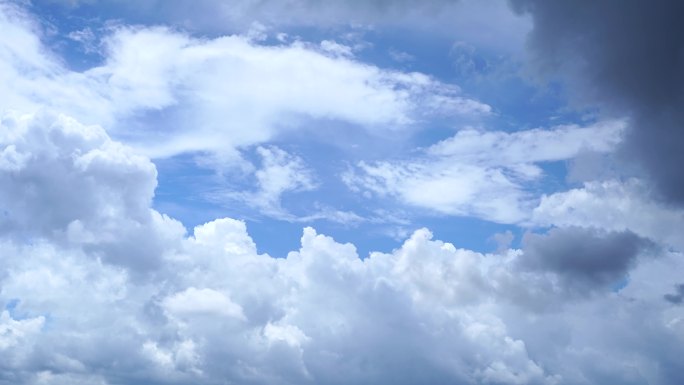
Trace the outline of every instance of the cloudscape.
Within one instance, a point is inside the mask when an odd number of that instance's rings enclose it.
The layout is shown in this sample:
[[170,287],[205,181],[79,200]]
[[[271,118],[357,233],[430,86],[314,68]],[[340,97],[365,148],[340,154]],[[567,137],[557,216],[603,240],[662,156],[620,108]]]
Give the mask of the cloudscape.
[[684,383],[684,4],[675,0],[489,0],[263,0],[0,0],[0,385],[310,384],[675,385]]

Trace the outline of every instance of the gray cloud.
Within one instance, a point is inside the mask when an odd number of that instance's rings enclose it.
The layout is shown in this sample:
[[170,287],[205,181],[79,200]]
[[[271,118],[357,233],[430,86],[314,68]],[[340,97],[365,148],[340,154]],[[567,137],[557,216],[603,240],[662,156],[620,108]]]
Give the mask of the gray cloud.
[[589,228],[570,227],[566,228],[554,228],[545,235],[529,233],[523,238],[524,254],[520,262],[523,267],[535,270],[552,272],[558,276],[560,281],[566,290],[582,293],[614,284],[625,277],[629,270],[633,267],[640,252],[653,244],[649,241],[640,237],[629,231],[617,232],[607,232]]
[[574,101],[583,106],[600,106],[605,114],[631,117],[631,128],[624,145],[624,157],[637,163],[655,182],[660,197],[677,204],[684,204],[684,173],[680,170],[684,160],[684,94],[684,25],[680,20],[684,10],[684,2],[674,0],[640,1],[636,0],[570,1],[512,0],[513,5],[518,11],[531,14],[535,23],[528,42],[531,50],[533,67],[545,76],[560,76],[574,96]]
[[664,299],[669,302],[677,305],[682,304],[683,301],[684,303],[684,284],[680,284],[675,287],[676,290],[675,294],[668,294],[664,295]]

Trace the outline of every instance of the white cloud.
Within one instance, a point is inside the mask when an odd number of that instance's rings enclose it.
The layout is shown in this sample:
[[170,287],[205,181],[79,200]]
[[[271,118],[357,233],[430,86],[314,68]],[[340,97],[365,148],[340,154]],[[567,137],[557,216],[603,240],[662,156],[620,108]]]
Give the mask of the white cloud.
[[0,351],[6,350],[24,342],[24,339],[28,338],[35,334],[39,333],[43,327],[46,319],[42,316],[34,318],[22,320],[16,320],[11,317],[8,311],[5,310],[0,313]]
[[371,163],[360,162],[357,167],[344,175],[343,179],[353,190],[396,198],[402,203],[444,214],[475,216],[498,222],[513,223],[526,219],[535,198],[526,188],[528,184],[540,179],[544,173],[537,163],[570,159],[583,151],[609,152],[619,143],[624,123],[619,121],[594,124],[588,127],[560,126],[547,130],[537,129],[508,133],[500,131],[490,132],[466,129],[426,149],[414,159]]
[[430,155],[452,157],[459,160],[470,161],[495,165],[513,167],[512,165],[562,160],[572,158],[582,151],[608,152],[613,150],[620,141],[626,124],[622,121],[601,122],[585,127],[574,125],[557,126],[550,129],[535,129],[518,131],[510,133],[501,131],[480,131],[469,129],[460,131],[453,136],[430,147],[426,150]]
[[[0,25],[9,32],[0,37],[0,54],[5,67],[0,79],[4,92],[0,101],[8,109],[32,113],[42,111],[73,116],[81,122],[100,125],[112,136],[150,157],[167,157],[189,152],[200,155],[210,167],[218,169],[234,168],[246,164],[240,153],[261,145],[260,152],[273,152],[271,164],[263,153],[264,164],[256,175],[257,189],[251,192],[238,191],[233,196],[272,217],[294,221],[305,221],[324,218],[347,224],[364,220],[357,213],[326,207],[294,216],[280,206],[280,195],[298,191],[308,191],[316,187],[313,175],[296,156],[277,155],[275,148],[265,144],[296,131],[335,129],[320,121],[342,121],[358,130],[385,134],[422,126],[429,117],[448,115],[482,116],[491,113],[491,106],[463,96],[458,86],[443,83],[425,74],[383,69],[360,61],[350,55],[349,47],[329,40],[318,44],[298,41],[267,46],[249,34],[200,39],[163,27],[110,27],[101,38],[102,64],[82,72],[71,71],[41,42],[42,32],[38,22],[18,6],[3,3],[0,9]],[[25,160],[15,147],[7,146],[0,154],[0,168],[16,168]],[[70,228],[71,237],[87,241],[93,234],[83,233],[77,220]]]
[[156,169],[149,159],[135,153],[129,148],[110,139],[102,128],[95,126],[85,126],[66,116],[43,113],[34,116],[9,113],[0,116],[0,152],[3,156],[0,171],[0,231],[29,239],[45,238],[61,244],[83,246],[108,261],[143,269],[151,268],[160,262],[161,257],[185,230],[180,223],[150,209],[156,183]]
[[301,157],[286,152],[275,146],[261,146],[256,148],[256,152],[261,159],[260,164],[255,167],[256,171],[250,169],[249,174],[253,173],[255,181],[255,189],[238,191],[227,190],[220,190],[205,194],[206,198],[217,203],[228,206],[238,202],[258,210],[259,214],[272,218],[292,222],[308,223],[319,220],[324,220],[345,225],[356,225],[363,222],[372,221],[377,221],[377,218],[365,218],[352,211],[339,210],[315,201],[307,206],[303,213],[295,213],[284,208],[282,204],[282,196],[298,192],[311,191],[318,189],[319,185],[318,178],[313,171],[304,161]]
[[259,147],[255,150],[261,159],[261,165],[254,173],[257,191],[233,191],[213,193],[211,199],[220,201],[225,200],[235,200],[256,208],[263,214],[282,219],[292,219],[296,218],[281,207],[281,196],[285,193],[313,190],[317,188],[313,171],[305,165],[304,160],[295,155],[290,154],[275,146]]
[[[596,318],[593,307],[605,304],[630,312],[630,298],[597,299],[590,309],[570,304],[560,305],[564,315],[580,311],[577,323],[564,325],[564,332],[574,335],[572,344],[554,336],[557,330],[535,329],[542,334],[521,339],[519,327],[534,327],[542,318],[554,323],[558,313],[531,313],[523,308],[508,309],[507,288],[498,289],[488,270],[512,268],[504,258],[457,249],[449,244],[431,240],[428,231],[418,231],[398,250],[389,254],[376,254],[362,262],[352,248],[307,230],[302,238],[302,249],[281,260],[256,255],[253,250],[225,246],[235,241],[203,242],[211,249],[187,247],[188,261],[166,261],[172,265],[158,281],[143,283],[128,280],[118,283],[126,289],[126,296],[108,299],[108,288],[96,285],[103,280],[110,280],[115,270],[93,264],[77,254],[57,262],[58,249],[46,260],[37,248],[26,248],[8,263],[15,273],[4,279],[1,300],[11,295],[22,299],[16,311],[32,313],[43,311],[52,319],[50,328],[37,330],[32,345],[14,345],[5,352],[14,366],[2,369],[33,375],[31,355],[42,354],[42,360],[56,362],[56,355],[66,355],[78,364],[71,369],[65,364],[42,375],[87,376],[96,368],[107,377],[116,375],[120,382],[176,382],[211,383],[218,378],[257,383],[286,383],[297,382],[336,383],[340,369],[345,371],[345,380],[367,383],[389,380],[412,384],[405,376],[424,381],[516,384],[523,383],[555,384],[572,383],[578,378],[574,364],[591,365],[582,361],[589,355],[576,349],[621,349],[640,355],[639,361],[628,361],[641,376],[653,376],[649,368],[657,358],[624,341],[614,347],[587,342],[592,332],[605,329],[606,318]],[[45,297],[45,289],[17,277],[48,265],[62,285],[50,287],[51,296]],[[240,222],[221,220],[197,229],[195,237],[200,240],[207,226],[214,229],[219,239],[248,240],[243,226],[216,226]],[[210,314],[221,315],[226,303],[243,304],[245,319],[239,323],[202,319]],[[156,312],[157,305],[174,307],[180,303],[185,305],[171,311],[183,313],[184,323],[175,323]],[[170,285],[182,291],[158,300]],[[204,285],[211,282],[217,289],[203,290],[188,285]],[[75,279],[72,272],[82,270],[90,279]],[[534,281],[523,280],[517,283],[529,290]],[[592,314],[592,328],[579,320]],[[678,315],[673,313],[660,322],[670,324]],[[205,264],[210,249],[214,256],[213,262]],[[81,347],[96,344],[98,353]],[[77,340],[58,342],[70,334]],[[225,291],[235,292],[229,301]],[[113,368],[105,363],[119,361]],[[619,329],[612,338],[621,338]],[[610,363],[620,369],[620,361]],[[364,368],[373,364],[372,373]],[[121,371],[129,373],[121,380]],[[50,348],[41,354],[40,347]],[[538,345],[546,337],[546,345]]]
[[[83,72],[69,71],[40,41],[41,32],[32,18],[17,7],[3,3],[0,9],[0,24],[5,32],[0,38],[1,75],[0,82],[4,90],[0,100],[4,106],[28,112],[49,108],[71,115],[86,123],[104,125],[113,135],[153,157],[164,157],[186,152],[207,152],[229,157],[242,148],[267,142],[278,136],[307,125],[309,120],[341,120],[369,130],[395,130],[420,120],[426,108],[435,113],[480,114],[489,112],[489,106],[463,97],[457,87],[444,84],[424,74],[393,71],[366,64],[344,54],[344,46],[328,41],[321,45],[302,42],[277,45],[263,45],[248,35],[232,35],[200,40],[164,27],[114,27],[103,38],[103,64]],[[154,124],[140,124],[139,117],[145,117]]]
[[97,37],[91,28],[87,27],[80,30],[73,31],[68,34],[67,33],[67,37],[72,40],[79,43],[83,46],[83,50],[87,53],[98,53]]
[[684,224],[684,210],[667,206],[653,199],[648,185],[643,181],[636,179],[631,179],[624,181],[613,180],[586,182],[583,187],[543,196],[538,206],[534,208],[529,224],[540,226],[567,226],[596,227],[617,231],[630,230],[642,236],[662,242],[679,250],[684,250],[684,243],[680,230]]
[[190,316],[198,314],[203,314],[224,316],[241,319],[245,319],[241,306],[231,301],[229,297],[222,293],[208,288],[198,289],[190,286],[190,288],[166,298],[163,302],[163,306],[170,314],[178,316]]
[[[619,293],[604,288],[587,297],[570,297],[558,287],[562,272],[527,269],[520,261],[528,250],[506,250],[489,256],[433,239],[428,230],[418,230],[395,251],[360,259],[353,244],[342,244],[307,227],[299,249],[280,259],[259,253],[243,222],[225,218],[195,228],[192,236],[172,230],[161,245],[158,262],[139,275],[137,263],[122,264],[117,258],[101,258],[101,222],[127,227],[138,214],[145,225],[132,231],[111,231],[108,240],[125,246],[120,252],[134,251],[138,243],[173,225],[170,219],[148,222],[149,206],[126,209],[125,201],[149,205],[148,187],[153,185],[155,174],[147,168],[148,160],[113,142],[98,127],[87,127],[62,116],[22,117],[3,127],[3,147],[14,145],[18,152],[31,152],[23,167],[0,169],[3,191],[30,186],[28,179],[38,187],[31,197],[11,196],[11,202],[46,203],[40,211],[13,211],[13,220],[35,226],[16,226],[0,234],[0,305],[8,309],[0,317],[1,342],[0,383],[186,383],[209,384],[227,380],[239,383],[272,384],[311,383],[400,383],[563,384],[632,381],[669,385],[680,367],[666,358],[682,354],[684,310],[662,299],[681,278],[682,255],[668,252],[659,258],[635,258],[628,273],[633,277]],[[54,234],[69,224],[73,215],[79,218],[82,234],[92,233],[91,242],[64,242]],[[103,173],[85,173],[95,157],[98,152]],[[54,177],[49,184],[34,176],[40,165]],[[72,194],[105,203],[73,205]],[[137,173],[141,175],[136,188],[122,181]],[[600,310],[626,315],[618,319],[602,316]],[[632,331],[640,325],[651,325],[636,337]],[[597,354],[612,358],[596,367]],[[662,342],[656,349],[650,345],[654,338]],[[655,286],[650,278],[660,277]]]
[[354,56],[352,47],[342,44],[336,42],[331,40],[323,40],[320,44],[321,49],[333,55],[337,56],[348,57],[352,57]]

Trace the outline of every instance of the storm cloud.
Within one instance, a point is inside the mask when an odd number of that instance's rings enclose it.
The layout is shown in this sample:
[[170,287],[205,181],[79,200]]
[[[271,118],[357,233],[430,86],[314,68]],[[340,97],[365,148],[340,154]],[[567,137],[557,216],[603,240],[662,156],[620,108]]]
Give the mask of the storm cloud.
[[528,37],[532,68],[548,79],[561,79],[569,90],[575,103],[583,107],[600,107],[603,114],[629,117],[631,124],[623,149],[623,158],[646,173],[655,184],[659,197],[671,203],[684,204],[684,173],[681,169],[684,159],[684,45],[683,2],[666,0],[646,1],[629,0],[625,1],[610,0],[602,1],[559,1],[515,0],[511,2],[517,11],[532,15],[534,26]]

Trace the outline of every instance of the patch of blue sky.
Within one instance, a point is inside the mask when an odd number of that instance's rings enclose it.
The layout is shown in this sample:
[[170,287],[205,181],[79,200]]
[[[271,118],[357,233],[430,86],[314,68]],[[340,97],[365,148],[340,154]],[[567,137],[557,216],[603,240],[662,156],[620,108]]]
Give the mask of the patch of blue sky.
[[14,312],[20,302],[20,300],[16,298],[8,299],[4,306],[4,310],[8,311],[8,312],[14,319],[15,315]]
[[625,276],[615,282],[611,285],[611,290],[616,293],[620,291],[629,285],[630,281],[630,279],[629,275],[625,275]]
[[502,234],[510,231],[513,236],[512,242],[510,246],[514,248],[520,247],[520,241],[523,235],[526,230],[515,225],[503,224],[493,222],[472,217],[458,216],[427,216],[419,219],[412,225],[418,228],[425,227],[431,230],[435,239],[441,239],[446,240],[458,248],[473,250],[485,253],[495,252],[499,246],[494,238],[494,234]]
[[155,160],[158,176],[158,182],[153,203],[154,208],[179,220],[191,231],[193,227],[223,216],[225,211],[221,206],[206,199],[205,195],[219,184],[218,178],[212,169],[198,166],[196,158],[198,154],[184,154],[169,158]]
[[[481,121],[486,129],[512,131],[540,127],[545,127],[562,122],[575,121],[580,117],[580,113],[567,109],[567,96],[562,84],[555,82],[544,84],[525,75],[520,58],[515,55],[499,52],[489,48],[477,47],[465,41],[460,40],[458,35],[437,34],[413,30],[409,31],[386,27],[386,29],[366,31],[362,36],[369,44],[369,48],[362,50],[357,54],[358,58],[384,68],[394,68],[398,70],[423,72],[447,84],[454,84],[460,88],[464,96],[473,98],[489,105],[493,108],[493,115]],[[439,124],[454,127],[454,122],[444,121],[434,121]]]
[[[354,242],[362,258],[372,251],[394,249],[413,231],[421,227],[429,227],[438,238],[448,240],[457,246],[485,252],[495,249],[490,236],[508,230],[513,232],[519,240],[521,230],[512,225],[503,225],[476,218],[438,215],[417,215],[418,210],[410,210],[409,228],[377,213],[391,213],[403,208],[393,199],[367,199],[360,194],[352,192],[341,182],[340,174],[360,160],[368,161],[395,158],[403,154],[410,154],[417,144],[431,145],[437,138],[428,138],[429,134],[422,132],[410,141],[399,140],[396,135],[371,135],[357,127],[340,122],[309,122],[313,128],[280,139],[270,144],[302,158],[307,166],[312,168],[318,183],[316,190],[301,192],[285,192],[281,198],[282,208],[295,217],[313,216],[321,208],[351,212],[365,219],[359,223],[338,223],[322,217],[303,221],[274,219],[259,212],[259,208],[246,206],[242,201],[206,199],[209,192],[225,189],[239,192],[254,191],[254,178],[237,173],[219,179],[212,170],[197,165],[195,155],[184,155],[156,161],[159,173],[159,184],[155,200],[155,207],[180,220],[189,228],[218,217],[227,216],[246,220],[250,234],[260,246],[260,251],[275,256],[284,256],[289,251],[297,249],[302,227],[312,224],[319,232],[333,235],[339,242]],[[540,163],[546,175],[537,185],[538,193],[550,193],[563,189],[565,177],[565,161]],[[251,148],[242,152],[243,157],[259,168],[260,161]]]
[[[350,192],[335,175],[317,173],[322,182],[316,191],[285,193],[281,201],[282,207],[296,217],[301,218],[315,214],[322,208],[328,207],[332,209],[353,212],[362,219],[348,223],[341,223],[322,216],[316,219],[294,220],[275,219],[260,213],[258,208],[251,208],[236,200],[208,200],[200,198],[212,185],[216,188],[251,189],[250,184],[235,177],[227,187],[208,175],[201,176],[193,174],[196,167],[190,162],[184,163],[187,167],[184,171],[178,169],[178,160],[174,160],[176,170],[170,172],[168,161],[157,162],[160,172],[159,184],[155,201],[156,208],[180,220],[189,228],[218,217],[228,216],[245,220],[250,234],[259,246],[259,252],[265,252],[273,256],[281,257],[300,247],[298,242],[303,226],[312,226],[322,233],[331,235],[340,242],[353,242],[362,258],[372,251],[387,251],[397,248],[409,234],[421,227],[431,228],[438,239],[445,239],[460,247],[486,252],[494,250],[497,246],[490,240],[493,234],[511,231],[519,238],[521,230],[511,225],[503,225],[475,218],[439,215],[427,215],[419,209],[403,210],[397,214],[398,204],[391,199],[377,199],[369,200],[358,194]],[[401,220],[403,214],[407,214],[405,222]],[[327,162],[324,168],[331,167]]]
[[48,330],[53,323],[54,319],[49,313],[37,313],[28,311],[23,308],[21,299],[17,298],[9,298],[4,305],[3,310],[8,312],[9,316],[16,321],[20,321],[37,317],[42,316],[44,317],[44,322],[42,330]]
[[566,190],[568,186],[568,170],[569,164],[567,160],[560,160],[562,161],[541,162],[537,164],[543,171],[544,177],[532,186],[533,190],[538,194],[550,194]]
[[79,7],[71,8],[57,2],[45,1],[29,3],[29,10],[33,14],[42,16],[35,21],[40,22],[43,30],[42,37],[46,46],[50,47],[51,51],[58,56],[67,68],[74,71],[84,71],[102,63],[103,58],[100,51],[99,40],[105,26],[105,20],[101,19],[97,13],[87,12],[87,8]]
[[[254,191],[254,178],[230,170],[220,178],[213,169],[197,164],[198,154],[187,154],[154,161],[159,173],[154,208],[180,220],[188,229],[219,217],[228,216],[246,220],[250,234],[266,253],[283,257],[286,252],[298,248],[297,242],[303,226],[312,225],[324,233],[329,233],[342,242],[353,241],[362,257],[372,250],[398,247],[401,237],[420,227],[428,227],[439,237],[458,246],[487,252],[494,248],[490,240],[492,234],[510,230],[519,237],[520,229],[475,218],[439,215],[421,215],[409,208],[411,228],[382,219],[380,213],[398,212],[406,208],[391,199],[368,199],[349,190],[340,180],[341,173],[358,162],[409,157],[418,151],[450,136],[463,127],[476,126],[486,130],[515,131],[579,121],[583,118],[580,113],[561,108],[567,103],[564,90],[554,82],[542,87],[525,78],[514,55],[505,55],[488,48],[476,47],[454,35],[430,33],[393,27],[374,29],[338,26],[330,28],[310,27],[289,28],[283,26],[269,32],[268,38],[258,44],[271,45],[283,44],[274,33],[281,32],[289,34],[285,42],[299,39],[316,44],[325,39],[360,48],[354,50],[355,60],[385,68],[426,73],[442,82],[459,86],[463,95],[492,106],[493,113],[487,116],[453,115],[432,116],[407,130],[367,130],[349,123],[322,119],[300,119],[298,130],[291,130],[265,145],[273,145],[302,158],[317,178],[317,188],[312,191],[284,193],[281,198],[282,207],[295,218],[310,216],[323,208],[354,213],[364,218],[365,222],[344,224],[322,218],[305,221],[274,219],[237,200],[208,198],[216,191],[227,190],[235,192]],[[33,4],[36,14],[51,15],[49,23],[60,31],[59,36],[90,30],[96,42],[106,23],[98,15],[106,14],[127,24],[153,24],[158,22],[153,12],[132,12],[130,8],[116,6],[108,2],[72,8],[47,2]],[[164,136],[165,130],[172,130],[179,111],[171,108],[138,115],[121,126],[129,129],[112,132],[113,137],[133,143],[139,134]],[[61,38],[51,44],[73,70],[84,70],[100,63],[102,57],[76,38]],[[566,161],[539,163],[545,173],[543,180],[530,187],[537,193],[549,193],[562,190],[566,182]],[[197,28],[191,24],[175,25],[198,36],[216,36],[230,32],[230,27]],[[242,156],[258,168],[259,160],[252,147],[242,150]]]

